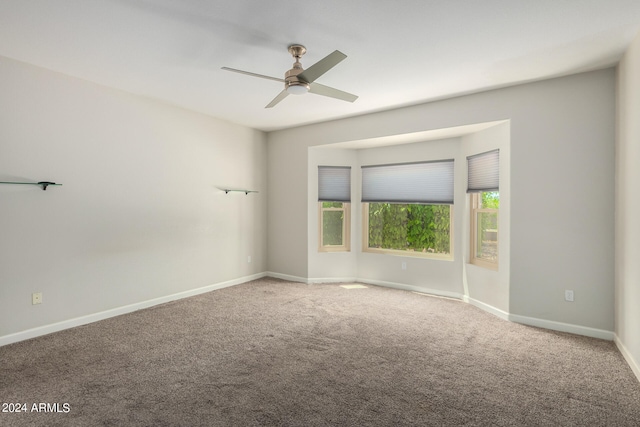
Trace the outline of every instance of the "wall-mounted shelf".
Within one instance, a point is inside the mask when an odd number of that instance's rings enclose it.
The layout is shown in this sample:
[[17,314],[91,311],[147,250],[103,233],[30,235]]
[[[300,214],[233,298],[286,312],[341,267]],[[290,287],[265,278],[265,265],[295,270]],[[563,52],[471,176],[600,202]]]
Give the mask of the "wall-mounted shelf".
[[43,190],[46,190],[48,186],[60,186],[63,184],[58,184],[54,182],[45,181],[42,181],[38,182],[0,182],[0,184],[19,185],[36,185],[41,186]]
[[228,194],[230,192],[242,192],[246,194],[247,195],[250,193],[258,193],[258,191],[257,190],[239,189],[226,188],[220,187],[216,187],[219,189],[225,192],[225,194]]

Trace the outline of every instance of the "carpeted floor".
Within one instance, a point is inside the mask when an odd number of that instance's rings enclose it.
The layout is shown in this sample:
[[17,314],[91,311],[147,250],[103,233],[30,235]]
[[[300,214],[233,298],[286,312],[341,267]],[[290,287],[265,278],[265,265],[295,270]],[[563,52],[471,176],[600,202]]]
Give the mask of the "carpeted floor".
[[640,426],[640,385],[612,342],[533,328],[503,321],[472,306],[457,301],[378,287],[346,289],[337,284],[307,285],[266,278],[0,348],[0,403],[26,405],[27,412],[0,412],[0,425],[9,426],[375,426]]

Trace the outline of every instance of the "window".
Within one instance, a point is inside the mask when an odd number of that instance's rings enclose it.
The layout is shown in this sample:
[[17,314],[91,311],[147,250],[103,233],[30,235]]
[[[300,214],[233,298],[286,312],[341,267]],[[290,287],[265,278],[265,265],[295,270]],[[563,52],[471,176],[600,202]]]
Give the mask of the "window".
[[350,251],[350,177],[351,167],[318,166],[318,194],[319,216],[319,252]]
[[348,231],[349,217],[349,203],[337,202],[319,202],[320,208],[320,251],[349,251],[349,235]]
[[453,160],[440,161],[370,166],[362,166],[363,238],[363,251],[412,256],[452,259],[451,221],[453,210]]
[[468,187],[467,192],[471,193],[470,254],[470,263],[484,267],[498,270],[498,243],[498,239],[499,186],[499,150],[492,151],[468,157]]
[[471,263],[490,268],[497,269],[498,263],[498,221],[499,199],[499,192],[480,192],[471,194]]
[[405,255],[450,258],[451,250],[451,233],[450,233],[452,209],[450,205],[401,204],[394,203],[364,203],[365,241],[363,250],[372,252],[395,253]]

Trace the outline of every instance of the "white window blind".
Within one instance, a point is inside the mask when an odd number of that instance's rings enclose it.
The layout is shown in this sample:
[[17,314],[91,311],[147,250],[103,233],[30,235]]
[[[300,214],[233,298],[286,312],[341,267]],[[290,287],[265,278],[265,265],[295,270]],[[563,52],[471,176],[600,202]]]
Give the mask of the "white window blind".
[[499,150],[495,150],[467,157],[468,165],[468,193],[474,192],[495,191],[499,191]]
[[351,196],[350,192],[351,182],[350,178],[351,174],[351,167],[335,166],[318,166],[318,201],[350,202]]
[[454,198],[454,159],[436,161],[368,166],[362,166],[362,202],[412,203],[433,204],[453,204]]

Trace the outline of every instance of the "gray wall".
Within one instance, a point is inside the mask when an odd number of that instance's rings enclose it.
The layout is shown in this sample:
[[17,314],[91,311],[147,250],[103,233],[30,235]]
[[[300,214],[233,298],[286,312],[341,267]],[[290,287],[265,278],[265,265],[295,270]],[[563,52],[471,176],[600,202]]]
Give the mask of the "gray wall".
[[[611,208],[614,202],[615,69],[598,71],[522,85],[389,111],[269,133],[269,224],[268,229],[269,271],[308,279],[307,228],[309,202],[308,185],[308,147],[501,120],[510,120],[510,166],[511,174],[509,311],[515,320],[560,328],[565,324],[577,325],[584,330],[614,331],[614,221]],[[575,303],[564,302],[564,289],[575,290]],[[403,282],[399,274],[394,281]]]
[[[44,191],[34,186],[0,186],[0,344],[30,336],[23,332],[35,328],[36,333],[54,330],[49,325],[68,326],[97,318],[96,313],[138,307],[139,303],[263,274],[266,269],[266,137],[263,133],[0,57],[0,181],[28,181],[51,180],[64,184]],[[217,185],[261,190],[259,194],[224,194]],[[43,292],[43,305],[31,305],[31,293]]]
[[640,222],[640,65],[640,35],[638,35],[621,62],[618,69],[618,133],[616,165],[616,338],[618,344],[637,376],[640,380]]
[[[610,210],[614,202],[615,70],[608,69],[267,134],[6,59],[0,58],[0,149],[0,180],[55,180],[65,185],[44,191],[36,187],[2,186],[0,233],[0,344],[15,334],[101,313],[261,275],[266,271],[303,280],[321,275],[367,277],[377,273],[352,253],[342,265],[332,270],[313,260],[310,215],[310,147],[502,120],[510,122],[510,239],[508,288],[494,293],[488,280],[476,277],[476,296],[480,302],[509,312],[516,321],[539,320],[542,326],[572,325],[598,331],[614,330],[614,221]],[[620,156],[618,195],[619,219],[618,236],[638,234],[632,219],[639,208],[630,195],[636,193],[637,173],[631,163],[637,151],[637,125],[627,117],[637,113],[638,96],[623,97],[637,86],[638,41],[620,68],[622,79],[621,120]],[[622,260],[617,265],[618,300],[617,334],[637,360],[639,351],[637,307],[636,266],[630,260],[638,254],[630,239],[621,238],[616,249]],[[223,194],[216,185],[257,189],[259,194]],[[383,281],[402,283],[408,279],[385,269]],[[31,306],[31,292],[43,292],[44,304]],[[566,303],[563,298],[565,288],[575,290],[575,303]],[[462,279],[455,278],[452,286],[459,290]],[[413,282],[417,288],[429,285]]]

